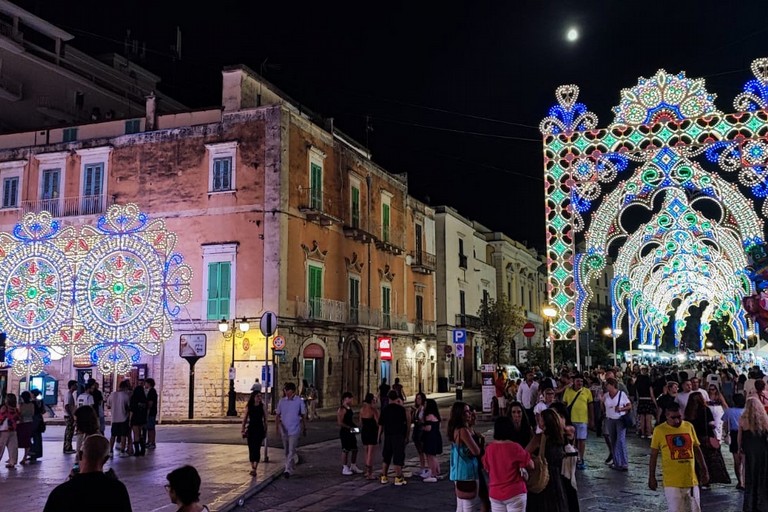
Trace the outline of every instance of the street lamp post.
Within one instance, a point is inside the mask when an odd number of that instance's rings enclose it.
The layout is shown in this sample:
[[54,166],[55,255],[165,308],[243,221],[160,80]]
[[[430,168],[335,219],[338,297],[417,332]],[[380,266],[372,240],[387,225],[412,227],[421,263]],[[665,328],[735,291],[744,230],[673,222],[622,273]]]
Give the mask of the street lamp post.
[[219,330],[228,341],[231,337],[232,341],[231,362],[229,370],[229,383],[227,416],[238,416],[236,408],[235,375],[235,370],[234,366],[235,358],[235,337],[242,338],[250,327],[249,323],[244,316],[239,322],[234,318],[231,323],[231,329],[228,321],[224,318],[219,322],[218,326]]
[[618,328],[614,329],[607,327],[603,331],[604,335],[612,337],[613,345],[613,363],[614,367],[618,366],[617,359],[617,337],[623,333],[622,329]]
[[542,311],[543,315],[547,318],[547,338],[549,339],[550,347],[550,368],[554,376],[555,370],[554,347],[554,340],[551,334],[551,322],[553,318],[557,315],[557,311],[551,306],[545,306]]

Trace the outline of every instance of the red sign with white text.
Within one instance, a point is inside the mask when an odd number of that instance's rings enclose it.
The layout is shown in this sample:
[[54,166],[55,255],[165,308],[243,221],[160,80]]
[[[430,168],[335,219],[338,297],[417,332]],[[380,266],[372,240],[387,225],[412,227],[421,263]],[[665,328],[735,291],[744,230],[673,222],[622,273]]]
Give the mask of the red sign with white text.
[[392,355],[391,338],[387,337],[378,338],[378,348],[380,355],[380,360],[392,360]]

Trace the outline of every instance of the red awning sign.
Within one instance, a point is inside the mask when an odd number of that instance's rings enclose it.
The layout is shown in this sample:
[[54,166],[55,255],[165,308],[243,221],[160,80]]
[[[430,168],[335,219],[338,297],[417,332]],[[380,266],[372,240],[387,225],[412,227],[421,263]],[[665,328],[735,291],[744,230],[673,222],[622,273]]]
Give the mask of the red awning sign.
[[380,355],[380,360],[392,360],[392,353],[391,338],[387,337],[378,338],[378,348]]

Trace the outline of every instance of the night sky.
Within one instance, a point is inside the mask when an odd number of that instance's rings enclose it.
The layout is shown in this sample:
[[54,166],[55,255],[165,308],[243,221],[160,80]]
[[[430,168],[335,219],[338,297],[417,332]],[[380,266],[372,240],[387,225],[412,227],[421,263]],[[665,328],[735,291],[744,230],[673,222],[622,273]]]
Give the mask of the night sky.
[[[148,46],[144,66],[163,77],[161,90],[192,107],[220,105],[221,67],[243,62],[310,109],[334,120],[338,128],[365,144],[367,115],[370,119],[369,146],[377,162],[392,173],[408,172],[411,194],[434,205],[449,204],[468,217],[543,250],[544,244],[542,157],[538,125],[554,101],[554,90],[559,84],[574,83],[581,87],[580,99],[599,117],[601,127],[613,121],[609,109],[618,103],[620,89],[634,85],[640,75],[648,77],[660,68],[706,79],[708,91],[718,94],[717,107],[732,112],[732,100],[752,74],[748,69],[752,59],[768,56],[768,30],[765,1],[548,1],[544,0],[448,1],[367,2],[218,1],[214,2],[78,0],[13,0],[20,5],[76,35],[74,45],[90,53],[122,51],[126,30]],[[182,60],[174,60],[170,48],[175,42],[177,24],[182,30]],[[564,37],[571,25],[577,27],[581,37],[573,44]]]

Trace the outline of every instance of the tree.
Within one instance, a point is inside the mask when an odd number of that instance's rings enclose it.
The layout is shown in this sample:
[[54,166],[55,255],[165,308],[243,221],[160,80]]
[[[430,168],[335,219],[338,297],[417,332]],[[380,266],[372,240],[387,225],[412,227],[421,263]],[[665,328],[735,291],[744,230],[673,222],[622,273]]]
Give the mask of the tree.
[[494,362],[497,366],[508,363],[510,358],[510,350],[513,343],[513,337],[521,331],[526,319],[522,307],[510,303],[503,295],[498,299],[489,299],[483,302],[478,312],[481,322],[480,329],[487,346],[490,350]]

